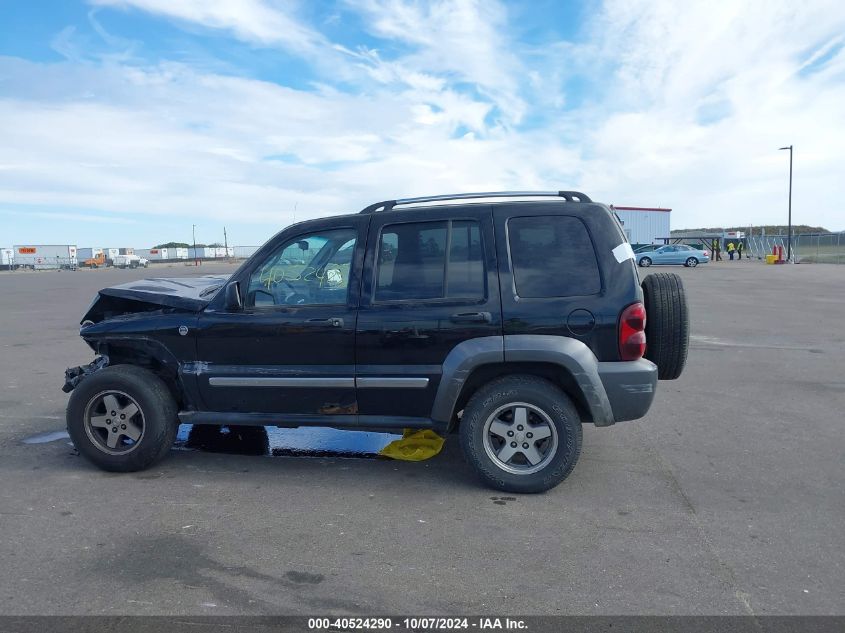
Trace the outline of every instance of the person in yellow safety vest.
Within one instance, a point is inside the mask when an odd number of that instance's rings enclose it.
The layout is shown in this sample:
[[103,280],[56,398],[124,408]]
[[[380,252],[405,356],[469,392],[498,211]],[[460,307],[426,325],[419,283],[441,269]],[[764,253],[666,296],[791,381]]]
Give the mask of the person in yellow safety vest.
[[720,245],[718,239],[713,239],[712,241],[713,261],[722,261],[721,254]]
[[733,242],[729,242],[727,246],[727,250],[729,255],[730,260],[733,261],[734,259],[735,248],[735,244]]
[[741,260],[744,246],[743,248],[743,242],[739,241],[737,245],[737,251],[738,259]]

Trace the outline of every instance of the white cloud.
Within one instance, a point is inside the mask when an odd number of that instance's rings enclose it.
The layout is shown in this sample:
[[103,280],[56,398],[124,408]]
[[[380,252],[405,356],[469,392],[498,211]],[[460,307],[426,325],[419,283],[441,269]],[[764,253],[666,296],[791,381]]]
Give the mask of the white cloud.
[[526,72],[518,57],[511,52],[506,10],[500,3],[489,0],[441,0],[429,2],[409,2],[405,0],[363,0],[352,5],[364,14],[367,28],[374,34],[384,39],[405,43],[413,50],[394,64],[395,72],[411,84],[414,76],[434,74],[454,81],[471,83],[484,96],[494,102],[505,118],[504,124],[518,124],[524,115],[526,105],[519,93],[520,76]]
[[240,39],[267,45],[279,46],[300,54],[311,54],[326,47],[327,41],[319,32],[301,22],[290,12],[285,11],[279,6],[272,6],[261,0],[88,0],[92,5],[106,7],[134,8],[180,20],[199,24],[209,28],[227,30]]
[[845,143],[845,55],[841,45],[845,10],[825,2],[798,9],[787,3],[742,4],[633,3],[608,0],[577,41],[527,47],[512,40],[505,9],[493,2],[421,3],[369,0],[358,10],[373,35],[399,44],[389,50],[344,50],[298,19],[296,36],[284,41],[263,28],[291,12],[254,0],[241,12],[228,3],[120,1],[143,9],[202,24],[303,55],[340,55],[352,84],[322,72],[309,90],[297,90],[269,82],[212,73],[181,64],[98,63],[73,59],[53,65],[0,57],[0,115],[5,143],[0,144],[0,205],[30,205],[41,210],[85,209],[128,218],[141,213],[153,224],[174,217],[255,224],[247,241],[257,242],[290,221],[296,204],[298,218],[356,210],[375,200],[421,194],[476,190],[577,188],[606,203],[673,206],[673,226],[773,223],[785,219],[787,156],[776,148],[795,143],[794,221],[844,228],[840,202],[845,195],[841,169]]
[[607,34],[600,63],[617,63],[611,82],[615,91],[598,116],[584,112],[594,123],[585,145],[595,156],[587,167],[597,190],[606,195],[636,197],[640,203],[653,202],[675,207],[675,226],[771,223],[784,220],[788,158],[776,148],[794,142],[796,149],[795,209],[797,221],[842,228],[841,200],[845,187],[835,174],[845,146],[845,79],[841,54],[818,72],[802,76],[799,71],[817,50],[828,48],[845,30],[845,10],[831,2],[795,4],[790,2],[734,3],[621,2],[609,0],[593,28]]

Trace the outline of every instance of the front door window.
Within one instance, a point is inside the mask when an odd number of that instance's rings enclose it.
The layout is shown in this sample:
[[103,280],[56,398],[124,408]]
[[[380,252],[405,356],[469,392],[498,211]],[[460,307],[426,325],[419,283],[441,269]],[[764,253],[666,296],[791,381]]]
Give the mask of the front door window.
[[354,252],[357,232],[352,229],[336,229],[300,236],[286,242],[269,256],[251,275],[246,295],[246,307],[260,307],[346,304],[352,257]]

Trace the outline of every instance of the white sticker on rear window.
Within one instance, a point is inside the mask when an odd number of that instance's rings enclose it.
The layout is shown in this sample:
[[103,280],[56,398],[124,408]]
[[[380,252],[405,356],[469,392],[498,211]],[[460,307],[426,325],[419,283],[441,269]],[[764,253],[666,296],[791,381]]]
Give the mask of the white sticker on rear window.
[[634,253],[632,248],[630,244],[626,242],[622,243],[612,250],[612,252],[618,263],[620,263],[628,259],[634,259]]

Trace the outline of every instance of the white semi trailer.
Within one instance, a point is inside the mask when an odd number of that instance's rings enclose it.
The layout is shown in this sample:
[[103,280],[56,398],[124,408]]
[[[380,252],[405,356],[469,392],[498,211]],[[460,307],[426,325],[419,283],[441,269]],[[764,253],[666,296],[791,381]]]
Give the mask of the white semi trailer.
[[14,265],[18,268],[45,269],[67,269],[74,270],[78,267],[77,249],[76,245],[14,245],[13,249]]
[[140,257],[145,258],[151,261],[162,260],[166,260],[170,258],[170,254],[168,248],[152,248],[150,249],[137,249],[134,253]]

